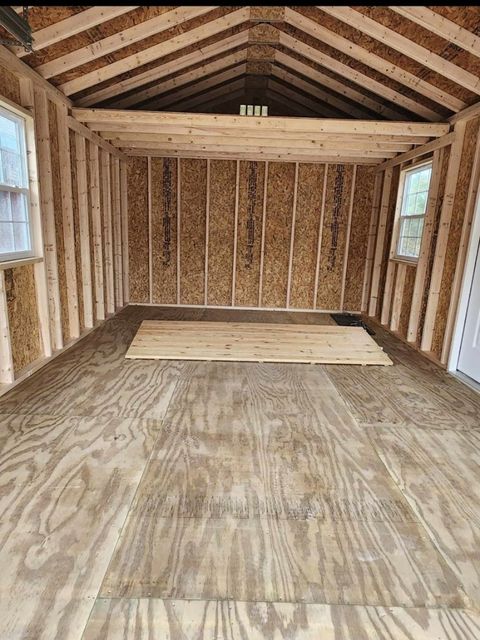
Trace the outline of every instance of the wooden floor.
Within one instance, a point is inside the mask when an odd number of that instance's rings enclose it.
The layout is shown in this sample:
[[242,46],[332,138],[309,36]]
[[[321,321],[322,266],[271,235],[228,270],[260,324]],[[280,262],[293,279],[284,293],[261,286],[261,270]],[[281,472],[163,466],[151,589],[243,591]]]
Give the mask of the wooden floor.
[[408,640],[474,640],[480,637],[480,396],[384,332],[374,336],[394,361],[392,367],[127,360],[124,355],[142,320],[151,319],[313,323],[324,320],[316,314],[239,312],[129,307],[0,399],[0,632],[1,640],[205,640],[209,639]]
[[332,364],[391,365],[392,361],[370,336],[364,328],[351,326],[327,326],[307,324],[281,324],[242,322],[145,320],[141,324],[126,354],[126,358],[135,359],[209,361]]

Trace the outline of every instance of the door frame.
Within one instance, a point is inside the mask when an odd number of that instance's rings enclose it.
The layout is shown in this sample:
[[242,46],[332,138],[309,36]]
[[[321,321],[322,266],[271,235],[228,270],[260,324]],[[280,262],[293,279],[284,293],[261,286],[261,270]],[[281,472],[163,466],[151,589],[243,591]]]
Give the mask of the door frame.
[[471,289],[473,282],[477,254],[479,250],[480,236],[480,187],[476,195],[475,209],[473,218],[466,259],[463,273],[459,299],[453,333],[451,347],[447,366],[447,370],[452,373],[456,373],[458,369],[458,365],[464,329],[467,317],[467,312]]

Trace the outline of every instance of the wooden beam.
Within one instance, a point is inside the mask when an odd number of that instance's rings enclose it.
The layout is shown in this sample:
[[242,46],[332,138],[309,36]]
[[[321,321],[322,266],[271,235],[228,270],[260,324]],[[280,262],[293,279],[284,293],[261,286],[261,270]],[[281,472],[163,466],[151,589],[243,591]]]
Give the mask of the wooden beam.
[[313,152],[317,150],[358,150],[400,152],[411,148],[411,143],[397,142],[376,142],[371,139],[365,140],[352,137],[349,141],[340,136],[324,140],[311,137],[280,139],[253,137],[253,131],[251,137],[220,135],[187,135],[163,133],[146,133],[103,131],[102,136],[110,141],[115,147],[128,146],[130,142],[135,143],[143,142],[156,143],[160,146],[164,143],[190,145],[194,146],[226,143],[230,146],[237,147],[241,150],[246,145],[265,147],[284,147],[288,149],[308,149]]
[[236,100],[244,97],[244,89],[239,89],[223,96],[216,98],[209,99],[199,105],[197,103],[197,108],[202,110],[208,112],[209,109],[219,109],[221,105],[232,100]]
[[[370,116],[369,112],[343,99],[336,94],[343,94],[343,90],[347,88],[340,83],[325,75],[318,72],[311,67],[281,52],[277,51],[275,54],[275,61],[280,63],[300,73],[319,84],[314,85],[283,69],[276,66],[273,67],[273,75],[274,75],[293,85],[318,97],[326,103],[339,109],[350,116],[362,119],[368,119]],[[319,86],[324,86],[336,92],[334,95],[323,91]]]
[[36,67],[36,71],[43,77],[47,79],[88,63],[142,40],[163,32],[187,21],[205,14],[216,8],[215,6],[180,6],[173,9],[102,39],[98,39],[93,43],[72,51]]
[[[65,19],[33,32],[33,45],[34,53],[45,48],[105,22],[113,19],[137,8],[133,6],[119,6],[111,7],[101,6],[99,7],[93,7],[75,14]],[[19,57],[23,57],[30,54],[22,47],[15,46],[10,49]]]
[[443,364],[447,363],[450,353],[453,332],[457,310],[467,254],[468,245],[471,231],[480,182],[480,130],[477,134],[475,152],[464,215],[460,240],[457,255],[456,266],[451,291],[448,311],[441,356],[440,360]]
[[329,166],[327,162],[324,167],[324,174],[320,208],[318,225],[317,244],[316,263],[314,284],[313,309],[317,309],[318,286],[319,282],[320,264],[322,240],[323,236],[323,226],[325,206],[328,174]]
[[229,67],[246,61],[246,48],[231,54],[181,74],[177,74],[162,82],[159,82],[154,86],[148,88],[116,101],[117,108],[127,108],[137,104],[160,96],[174,89],[203,78],[208,75],[223,71]]
[[92,280],[91,267],[90,238],[90,230],[88,204],[88,192],[85,138],[75,131],[75,150],[77,185],[76,184],[79,218],[79,235],[81,263],[82,284],[83,300],[84,324],[86,328],[94,327],[93,314]]
[[[385,59],[356,44],[350,40],[293,10],[287,7],[286,12],[286,20],[293,26],[301,30],[320,41],[349,56],[371,68],[438,103],[447,106],[453,110],[457,110],[463,107],[464,103],[453,96]],[[398,94],[400,98],[399,104],[414,113],[429,120],[435,121],[440,119],[439,113],[410,98]]]
[[[154,67],[144,72],[119,81],[101,89],[88,94],[76,100],[78,106],[87,107],[115,97],[143,86],[148,83],[157,82],[166,76],[177,74],[181,70],[201,62],[205,62],[208,58],[219,55],[237,47],[243,46],[248,43],[248,29],[237,34],[222,39],[210,45],[204,46],[188,54],[181,55],[173,60]],[[120,99],[116,102],[117,108],[127,108],[150,97],[150,92],[158,86],[156,85]]]
[[62,104],[56,104],[57,120],[59,162],[62,214],[62,219],[64,246],[65,272],[67,295],[67,304],[70,338],[76,338],[80,337],[80,330],[78,292],[75,245],[75,237],[71,172],[71,162],[69,130],[67,120],[67,107]]
[[109,144],[106,140],[87,127],[83,125],[77,120],[69,115],[67,118],[68,127],[101,148],[121,159],[126,159],[126,156],[118,149]]
[[179,124],[186,127],[233,128],[239,127],[245,130],[266,131],[278,134],[284,131],[318,133],[340,133],[346,135],[355,134],[378,135],[397,135],[439,137],[449,132],[450,127],[449,123],[434,123],[412,122],[366,121],[334,119],[326,119],[271,117],[248,117],[236,115],[217,115],[186,113],[117,110],[111,109],[91,109],[73,108],[72,112],[75,119],[84,123],[105,123],[109,126],[115,123],[134,123],[135,127],[145,124],[151,124],[159,126]]
[[382,310],[381,308],[380,323],[385,326],[389,324],[389,320],[391,311],[391,304],[396,265],[397,263],[389,259],[388,259],[386,276],[383,291]]
[[234,223],[233,255],[232,272],[232,296],[231,307],[235,306],[236,284],[237,249],[238,239],[238,229],[239,207],[240,174],[240,161],[237,159],[236,164],[235,198]]
[[389,168],[385,170],[382,188],[382,193],[380,205],[379,218],[373,267],[369,306],[368,315],[375,318],[377,313],[381,268],[383,261],[387,219],[388,217],[388,210],[393,170]]
[[258,307],[262,308],[263,284],[263,274],[264,260],[265,240],[266,220],[267,202],[268,182],[269,168],[269,162],[265,161],[264,182],[263,198],[262,209],[262,222],[261,235],[260,258],[259,276],[258,299]]
[[[281,69],[273,68],[273,74],[267,82],[267,86],[277,92],[282,94],[288,99],[294,100],[299,104],[324,117],[343,117],[346,115],[344,110],[337,106],[332,104],[331,99],[326,102],[319,102],[323,97],[327,97],[321,90],[317,91],[315,86],[299,79],[295,79],[293,75]],[[293,87],[299,90],[312,97],[311,98],[293,89]],[[278,78],[284,82],[280,84],[275,78]]]
[[34,90],[35,108],[35,126],[37,138],[37,148],[39,177],[44,244],[44,251],[47,280],[48,302],[51,338],[51,343],[54,349],[61,349],[63,345],[63,340],[58,270],[56,240],[51,158],[49,122],[48,117],[48,105],[47,92],[36,86]]
[[444,149],[443,147],[434,151],[433,158],[431,179],[424,222],[424,226],[421,243],[418,261],[417,261],[415,278],[407,332],[407,341],[411,343],[416,343],[417,339],[421,308],[423,299],[426,275],[431,248],[437,210],[439,184],[443,159]]
[[478,57],[480,56],[480,38],[475,34],[452,21],[424,6],[389,6],[389,9],[430,31],[461,48]]
[[128,303],[129,299],[129,255],[128,232],[128,198],[127,175],[127,170],[126,161],[120,161],[120,196],[121,218],[122,257],[123,298],[123,303]]
[[377,229],[381,197],[382,193],[383,173],[376,173],[375,178],[372,200],[372,210],[370,218],[365,268],[362,295],[361,311],[364,312],[367,310],[368,297],[369,297],[375,247],[375,241],[377,233]]
[[347,273],[349,249],[354,201],[354,195],[356,183],[357,171],[357,165],[354,165],[353,168],[351,189],[350,193],[348,215],[347,219],[346,238],[345,246],[343,263],[340,308],[342,311],[344,308],[345,289]]
[[448,120],[451,124],[455,124],[457,122],[462,119],[467,120],[480,116],[480,101],[474,104],[451,116]]
[[112,200],[113,212],[114,247],[115,285],[115,304],[116,308],[123,307],[124,303],[123,288],[122,250],[122,233],[120,181],[120,160],[116,157],[112,157],[112,188],[113,196]]
[[100,152],[101,164],[101,181],[103,212],[103,232],[104,254],[104,265],[105,271],[104,275],[106,287],[106,309],[108,314],[112,314],[115,312],[114,295],[114,275],[113,252],[112,216],[111,201],[111,179],[110,156],[103,148]]
[[249,11],[248,7],[244,7],[201,26],[187,31],[179,35],[129,56],[90,72],[84,74],[63,84],[59,88],[65,95],[71,95],[96,84],[112,78],[179,50],[190,45],[194,44],[248,20]]
[[426,144],[406,152],[378,166],[377,171],[382,171],[386,169],[391,168],[397,165],[427,154],[444,147],[451,145],[455,139],[455,135],[452,131],[452,133],[445,135]]
[[426,352],[431,350],[433,334],[439,299],[449,233],[454,202],[465,133],[466,122],[462,120],[455,125],[455,139],[451,148],[447,173],[439,227],[435,249],[435,253],[429,290],[421,343],[421,349]]
[[398,331],[403,298],[404,292],[407,267],[406,263],[398,263],[396,272],[395,287],[391,312],[390,323],[390,330],[394,332]]
[[0,268],[0,384],[11,384],[15,379],[11,342],[7,301],[5,281],[5,271]]
[[97,320],[105,320],[104,283],[103,258],[102,230],[100,204],[100,179],[99,156],[99,149],[97,145],[90,142],[89,145],[90,156],[89,160],[90,168],[90,195],[93,245],[94,253],[95,300],[96,316]]
[[418,62],[426,67],[459,85],[475,93],[480,94],[480,78],[425,48],[391,29],[350,7],[320,6],[321,10],[382,43],[400,53]]
[[298,180],[299,166],[299,162],[295,162],[294,186],[291,230],[290,237],[289,258],[287,282],[287,289],[286,308],[288,309],[290,305],[291,283],[292,277],[293,259],[295,236],[296,213],[297,209]]
[[20,79],[25,78],[31,80],[36,88],[44,90],[48,96],[50,100],[56,103],[66,104],[70,108],[73,103],[65,96],[63,92],[58,89],[39,75],[36,71],[19,59],[17,56],[2,45],[0,45],[0,66],[3,66]]
[[25,131],[26,135],[27,161],[30,192],[29,196],[35,254],[43,260],[34,264],[34,271],[37,309],[41,343],[44,356],[48,357],[52,356],[52,343],[50,327],[48,287],[46,267],[44,257],[45,252],[44,245],[44,234],[43,230],[38,166],[37,161],[37,150],[34,119],[35,110],[34,85],[30,77],[19,78],[21,105],[28,110],[30,117],[25,119],[26,125]]
[[158,109],[165,110],[180,102],[186,98],[195,97],[199,94],[204,95],[208,90],[225,82],[245,75],[246,71],[246,64],[242,63],[234,67],[225,70],[203,79],[179,88],[166,95],[161,96],[149,101],[147,105],[148,109]]

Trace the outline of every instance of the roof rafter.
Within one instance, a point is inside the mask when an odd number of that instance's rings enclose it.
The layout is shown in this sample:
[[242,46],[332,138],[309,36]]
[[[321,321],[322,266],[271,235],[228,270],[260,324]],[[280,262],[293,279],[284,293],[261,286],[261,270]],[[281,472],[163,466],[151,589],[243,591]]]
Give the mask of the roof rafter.
[[389,6],[389,9],[410,20],[450,42],[476,56],[480,58],[480,37],[471,32],[452,21],[431,10],[424,6]]
[[367,35],[383,43],[389,47],[407,56],[428,68],[475,93],[480,94],[480,78],[447,60],[391,29],[350,7],[320,6],[318,8]]
[[118,32],[110,36],[68,53],[38,66],[35,70],[45,78],[50,78],[114,52],[146,38],[160,33],[194,18],[198,17],[215,9],[217,6],[181,6],[150,19]]
[[222,17],[187,31],[179,35],[107,65],[66,82],[58,87],[67,95],[70,95],[126,72],[192,44],[197,43],[209,37],[248,20],[249,13],[248,6],[234,11]]
[[[349,40],[295,11],[287,8],[286,13],[287,21],[293,26],[301,30],[315,38],[385,75],[408,87],[430,99],[455,110],[461,109],[465,104],[436,87],[399,67],[359,46]],[[430,120],[441,119],[439,114],[414,100],[395,91],[397,95],[396,102],[410,111]]]
[[[34,40],[33,44],[35,52],[101,24],[138,8],[137,6],[101,6],[91,8],[78,13],[44,28],[33,32],[33,36]],[[23,47],[19,47],[15,46],[10,49],[19,57],[27,56],[30,52],[26,51]]]

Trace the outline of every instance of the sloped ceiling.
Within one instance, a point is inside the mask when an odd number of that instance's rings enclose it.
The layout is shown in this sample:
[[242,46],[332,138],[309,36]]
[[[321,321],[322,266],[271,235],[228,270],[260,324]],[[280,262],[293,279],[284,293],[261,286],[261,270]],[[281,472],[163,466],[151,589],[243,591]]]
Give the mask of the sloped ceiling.
[[36,6],[29,9],[29,18],[35,38],[33,54],[12,47],[19,57],[72,99],[76,106],[150,110],[237,113],[240,102],[268,104],[273,115],[296,115],[339,118],[440,121],[480,99],[480,8],[475,6],[395,7],[282,6],[268,7],[205,6],[63,7]]

